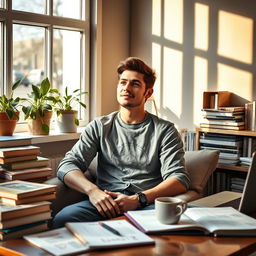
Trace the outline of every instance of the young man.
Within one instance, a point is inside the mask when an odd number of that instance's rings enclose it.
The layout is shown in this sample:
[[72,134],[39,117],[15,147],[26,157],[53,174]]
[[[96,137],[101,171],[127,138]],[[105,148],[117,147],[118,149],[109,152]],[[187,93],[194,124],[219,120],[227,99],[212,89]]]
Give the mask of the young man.
[[[158,118],[144,110],[145,101],[153,94],[153,86],[156,78],[153,70],[138,58],[130,57],[119,64],[117,70],[119,77],[117,89],[117,98],[121,110],[96,119],[87,125],[79,140],[67,154],[60,164],[57,175],[66,185],[85,194],[85,200],[76,204],[68,206],[58,213],[53,220],[53,228],[62,227],[66,222],[95,221],[115,217],[129,210],[151,207],[156,197],[163,196],[173,196],[185,192],[189,186],[189,179],[184,166],[184,157],[183,144],[177,131],[172,123]],[[97,183],[93,184],[83,174],[87,169],[96,154],[98,155]]]

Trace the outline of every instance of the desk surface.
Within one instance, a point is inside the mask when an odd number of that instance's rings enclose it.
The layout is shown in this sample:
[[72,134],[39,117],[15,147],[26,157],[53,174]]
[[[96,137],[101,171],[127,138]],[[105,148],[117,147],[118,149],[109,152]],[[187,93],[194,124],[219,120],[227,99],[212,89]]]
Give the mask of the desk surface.
[[[241,255],[248,255],[255,251],[256,251],[256,237],[250,238],[217,238],[206,236],[187,236],[165,235],[155,235],[151,237],[157,241],[155,245],[127,248],[97,251],[81,254],[79,255],[94,256],[98,255],[111,256],[151,256],[181,255],[188,255],[193,256],[204,255],[211,256]],[[17,239],[0,243],[0,245],[23,253],[30,256],[46,256],[51,254],[33,246],[23,239]]]

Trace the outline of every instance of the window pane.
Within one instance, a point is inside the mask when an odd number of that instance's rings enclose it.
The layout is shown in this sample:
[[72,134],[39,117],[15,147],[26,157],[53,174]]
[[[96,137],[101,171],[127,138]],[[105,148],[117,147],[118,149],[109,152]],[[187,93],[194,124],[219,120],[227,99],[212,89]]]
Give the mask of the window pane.
[[80,88],[81,84],[81,33],[76,31],[71,31],[56,29],[54,29],[53,54],[53,87],[58,89],[62,92],[64,92],[65,87],[68,87],[68,91],[71,92],[76,89]]
[[13,27],[13,82],[19,79],[23,79],[21,83],[23,86],[18,87],[14,94],[21,97],[26,96],[31,89],[31,84],[38,84],[42,80],[45,75],[44,65],[45,53],[45,29],[41,27],[14,24]]
[[12,9],[22,11],[37,13],[41,14],[45,14],[46,12],[46,0],[13,0],[12,5]]
[[83,0],[71,0],[73,1],[67,0],[53,0],[53,13],[55,16],[59,16],[77,19],[82,19],[81,15],[82,5],[82,1],[85,1]]

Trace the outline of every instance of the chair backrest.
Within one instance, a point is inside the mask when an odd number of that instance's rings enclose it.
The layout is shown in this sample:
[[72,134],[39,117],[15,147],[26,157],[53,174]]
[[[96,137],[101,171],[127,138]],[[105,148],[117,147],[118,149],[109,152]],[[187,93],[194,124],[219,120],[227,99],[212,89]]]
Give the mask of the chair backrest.
[[219,156],[219,151],[215,150],[201,150],[197,151],[187,151],[184,156],[185,160],[186,168],[189,174],[191,181],[190,189],[195,191],[201,194],[210,176],[216,168],[218,162]]

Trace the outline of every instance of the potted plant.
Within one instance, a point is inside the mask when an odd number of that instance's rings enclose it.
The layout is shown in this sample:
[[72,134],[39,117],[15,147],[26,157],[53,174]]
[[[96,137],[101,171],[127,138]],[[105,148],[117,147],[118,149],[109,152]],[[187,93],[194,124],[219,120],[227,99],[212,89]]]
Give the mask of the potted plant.
[[8,97],[5,95],[0,96],[0,136],[12,136],[17,122],[19,119],[19,112],[18,108],[19,104],[22,99],[18,97],[17,96],[14,100],[13,95],[13,93],[16,88],[20,85],[20,80],[19,80],[14,83],[12,87],[12,91],[10,97]]
[[49,103],[53,102],[53,98],[50,94],[52,89],[51,88],[50,82],[48,78],[44,78],[38,86],[32,84],[32,92],[28,96],[26,100],[28,104],[23,106],[22,109],[25,115],[24,117],[28,122],[29,133],[35,135],[48,135],[50,130],[50,123],[52,115],[52,105]]
[[77,127],[79,124],[79,120],[77,117],[78,111],[74,109],[75,105],[78,104],[82,106],[84,108],[86,108],[86,105],[82,102],[81,101],[81,96],[87,93],[88,92],[83,92],[79,89],[74,90],[70,95],[66,86],[65,90],[64,95],[61,94],[58,89],[52,89],[52,92],[57,94],[55,95],[58,95],[54,97],[54,110],[56,111],[57,115],[57,126],[60,132],[75,132],[77,131]]

